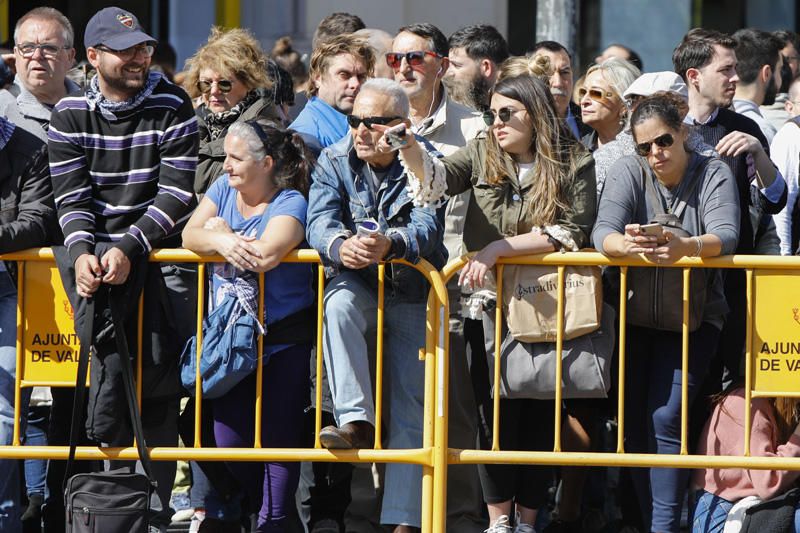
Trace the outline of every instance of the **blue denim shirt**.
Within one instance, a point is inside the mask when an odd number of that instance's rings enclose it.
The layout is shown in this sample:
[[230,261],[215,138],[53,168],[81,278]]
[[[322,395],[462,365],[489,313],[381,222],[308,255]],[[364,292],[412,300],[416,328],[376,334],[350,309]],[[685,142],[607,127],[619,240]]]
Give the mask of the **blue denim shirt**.
[[[421,257],[439,269],[446,263],[446,252],[443,242],[443,209],[440,214],[433,208],[415,207],[406,188],[407,181],[404,168],[398,158],[395,159],[375,195],[370,185],[371,178],[366,163],[357,158],[353,145],[352,136],[347,137],[322,151],[312,174],[307,223],[307,240],[321,255],[328,277],[336,275],[344,267],[339,260],[338,247],[343,240],[356,233],[359,223],[369,218],[377,219],[383,233],[393,241],[389,258],[401,258],[416,264]],[[395,296],[406,296],[413,300],[424,299],[427,293],[423,277],[411,268],[393,264],[388,273]],[[376,265],[360,270],[366,282],[376,283]]]

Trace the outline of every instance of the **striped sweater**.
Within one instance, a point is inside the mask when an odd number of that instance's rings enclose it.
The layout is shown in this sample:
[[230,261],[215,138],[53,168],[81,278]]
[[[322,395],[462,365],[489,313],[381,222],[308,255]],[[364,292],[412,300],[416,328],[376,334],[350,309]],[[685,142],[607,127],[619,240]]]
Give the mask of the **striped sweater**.
[[177,235],[196,204],[192,190],[198,151],[197,121],[189,98],[182,89],[162,79],[145,99],[133,109],[111,115],[90,104],[85,95],[69,96],[61,100],[54,108],[48,133],[50,168],[58,217],[73,262],[83,253],[93,253],[95,242],[114,242],[129,259],[150,251],[153,247],[180,244],[177,240],[164,240]]

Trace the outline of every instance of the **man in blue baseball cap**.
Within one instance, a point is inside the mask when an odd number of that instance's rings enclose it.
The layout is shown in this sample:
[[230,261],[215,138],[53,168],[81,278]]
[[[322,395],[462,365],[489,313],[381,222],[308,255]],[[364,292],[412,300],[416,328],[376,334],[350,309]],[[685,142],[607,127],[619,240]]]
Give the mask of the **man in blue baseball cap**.
[[136,95],[144,86],[148,78],[151,59],[154,52],[155,39],[143,31],[136,16],[118,7],[108,7],[99,11],[91,18],[86,27],[84,41],[87,51],[87,59],[99,74],[98,79],[101,91],[109,100],[124,101]]

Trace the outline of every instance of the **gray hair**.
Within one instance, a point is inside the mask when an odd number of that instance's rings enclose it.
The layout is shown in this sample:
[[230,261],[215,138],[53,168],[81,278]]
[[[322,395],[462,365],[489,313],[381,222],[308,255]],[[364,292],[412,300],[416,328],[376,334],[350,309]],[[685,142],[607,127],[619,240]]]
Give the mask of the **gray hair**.
[[266,147],[252,125],[245,122],[234,122],[228,129],[227,135],[237,137],[245,141],[249,155],[256,161],[263,159],[267,154]]
[[607,80],[620,99],[623,99],[623,95],[625,91],[641,74],[640,70],[630,62],[620,58],[612,57],[599,64],[594,65],[587,70],[586,74],[587,78],[592,72],[600,71],[605,79]]
[[61,26],[63,35],[64,45],[68,48],[74,48],[74,31],[71,23],[67,17],[57,9],[50,7],[38,7],[29,11],[18,20],[14,29],[14,43],[19,45],[18,36],[21,26],[29,20],[34,19],[53,21]]
[[408,97],[400,84],[396,81],[382,78],[371,78],[361,86],[359,94],[367,92],[372,92],[381,94],[389,99],[396,114],[402,117],[408,117],[410,112],[410,106]]

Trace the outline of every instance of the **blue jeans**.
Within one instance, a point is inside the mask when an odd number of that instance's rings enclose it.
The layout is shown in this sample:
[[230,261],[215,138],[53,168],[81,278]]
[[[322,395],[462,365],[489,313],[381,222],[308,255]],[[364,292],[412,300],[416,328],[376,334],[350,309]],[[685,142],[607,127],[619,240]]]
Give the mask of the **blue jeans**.
[[[679,454],[681,433],[681,334],[628,325],[627,335],[625,416],[626,452],[637,453]],[[638,495],[645,525],[650,524],[650,531],[675,533],[679,532],[681,509],[691,473],[691,469],[661,468],[634,468],[630,473]],[[690,408],[707,373],[710,360],[716,351],[720,330],[712,324],[705,322],[689,336],[688,396]]]
[[[721,533],[724,527],[727,516],[734,504],[734,503],[702,490],[697,493],[699,497],[694,511],[692,533]],[[800,533],[800,508],[796,508],[794,516],[794,529],[795,533]]]
[[[48,442],[46,432],[49,419],[49,410],[46,406],[42,407],[33,408],[29,410],[27,423],[25,426],[25,445],[30,446],[47,446]],[[45,497],[46,487],[47,460],[41,459],[26,459],[24,462],[25,482],[28,496],[35,494]]]
[[[323,353],[334,403],[334,416],[339,426],[356,421],[375,423],[374,395],[371,378],[369,346],[377,326],[377,292],[369,287],[356,272],[344,272],[332,280],[325,289]],[[388,396],[388,449],[419,448],[422,444],[422,432],[424,393],[424,363],[419,360],[418,351],[425,343],[425,303],[410,303],[393,300],[387,289],[384,308],[384,345],[385,391]],[[421,486],[422,470],[420,465],[387,464],[381,520],[382,524],[401,524],[420,527],[421,516]]]
[[[8,272],[4,270],[0,272],[0,445],[10,445],[12,441],[14,421],[14,394],[16,370],[16,318],[17,290]],[[11,533],[21,532],[20,486],[17,460],[9,459],[0,459],[0,531]]]

